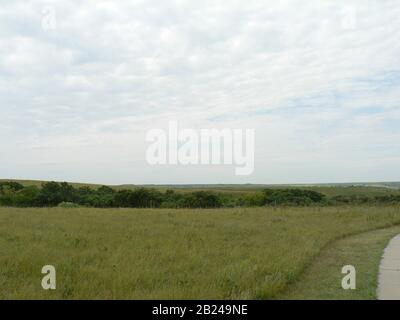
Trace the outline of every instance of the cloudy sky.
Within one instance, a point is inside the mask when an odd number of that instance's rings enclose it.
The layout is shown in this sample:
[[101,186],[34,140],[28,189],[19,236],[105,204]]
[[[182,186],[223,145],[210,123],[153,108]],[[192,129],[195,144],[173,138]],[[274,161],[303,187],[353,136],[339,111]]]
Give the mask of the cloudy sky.
[[[35,1],[2,0],[0,12],[0,178],[13,178],[79,181],[114,184],[125,183],[299,183],[365,181],[400,181],[400,2],[396,0],[342,0],[310,1],[296,0],[150,1]],[[185,166],[175,165],[151,166],[146,161],[146,131],[155,128],[166,128],[172,119],[182,128],[250,128],[256,131],[255,171],[250,176],[235,176],[233,166]]]

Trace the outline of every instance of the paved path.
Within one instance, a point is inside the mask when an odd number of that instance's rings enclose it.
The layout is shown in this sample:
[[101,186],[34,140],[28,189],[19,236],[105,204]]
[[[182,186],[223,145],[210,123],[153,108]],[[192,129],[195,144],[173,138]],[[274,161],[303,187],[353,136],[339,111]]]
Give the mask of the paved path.
[[379,269],[378,294],[378,299],[383,300],[400,300],[400,235],[393,238],[385,249],[384,252]]

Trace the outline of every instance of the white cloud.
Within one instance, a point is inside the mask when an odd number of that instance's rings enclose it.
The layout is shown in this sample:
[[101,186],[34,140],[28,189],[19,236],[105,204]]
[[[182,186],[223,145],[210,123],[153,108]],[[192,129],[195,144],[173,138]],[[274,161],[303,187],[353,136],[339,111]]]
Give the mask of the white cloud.
[[[400,5],[397,0],[370,0],[305,2],[300,0],[272,1],[129,1],[60,1],[56,3],[37,1],[5,1],[0,10],[0,172],[0,176],[10,177],[77,180],[111,183],[188,183],[247,182],[270,183],[364,180],[400,180],[400,175],[395,160],[400,158],[400,131],[395,124],[399,119],[400,87]],[[256,174],[245,179],[236,177],[227,168],[171,167],[149,168],[145,162],[145,133],[147,129],[167,126],[168,120],[177,120],[182,126],[201,127],[241,127],[257,128]],[[55,31],[42,29],[43,8],[50,5],[55,9],[57,22]]]

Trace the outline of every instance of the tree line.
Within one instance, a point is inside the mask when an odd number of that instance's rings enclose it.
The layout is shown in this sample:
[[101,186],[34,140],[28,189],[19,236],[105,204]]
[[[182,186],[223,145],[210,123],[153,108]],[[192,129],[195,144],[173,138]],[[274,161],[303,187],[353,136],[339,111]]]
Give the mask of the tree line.
[[217,208],[223,206],[221,198],[217,193],[206,191],[202,191],[186,193],[177,193],[173,190],[168,190],[164,192],[151,188],[143,188],[116,190],[107,186],[102,186],[98,188],[92,188],[85,186],[79,187],[75,187],[65,182],[60,183],[56,182],[49,182],[43,183],[41,187],[33,186],[25,186],[16,182],[2,182],[0,185],[0,206],[28,207],[53,207],[57,206],[72,207],[78,206],[104,208],[110,208],[114,207],[125,208],[158,208],[163,207],[168,208]]
[[162,191],[152,188],[142,188],[117,190],[107,186],[93,188],[85,186],[77,187],[67,183],[49,182],[43,183],[41,187],[33,186],[24,186],[17,182],[0,182],[0,205],[18,207],[78,207],[115,208],[206,208],[239,207],[276,206],[296,206],[370,204],[400,204],[400,195],[370,196],[336,196],[328,199],[324,194],[312,190],[294,189],[267,189],[257,192],[250,192],[245,194],[225,193],[210,191],[177,192],[173,190]]

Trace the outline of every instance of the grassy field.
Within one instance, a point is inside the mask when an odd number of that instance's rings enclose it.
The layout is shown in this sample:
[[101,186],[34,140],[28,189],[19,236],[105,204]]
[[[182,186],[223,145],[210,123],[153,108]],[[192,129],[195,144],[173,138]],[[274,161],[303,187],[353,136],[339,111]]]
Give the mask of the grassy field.
[[[223,299],[262,299],[273,298],[290,288],[333,240],[366,231],[400,224],[400,207],[349,207],[331,208],[244,209],[183,210],[155,209],[28,209],[0,208],[0,298],[34,299],[39,298],[64,299]],[[41,289],[41,267],[48,264],[55,265],[57,272],[57,288],[54,292]]]
[[[367,300],[376,299],[379,265],[384,249],[392,237],[400,233],[400,225],[395,227],[376,230],[363,233],[336,241],[325,250],[321,254],[298,280],[294,285],[290,286],[288,290],[277,297],[281,299],[321,299],[325,300],[329,299],[342,300]],[[356,269],[356,282],[357,286],[355,290],[343,290],[341,286],[341,282],[343,275],[340,269],[345,265],[353,265]]]

